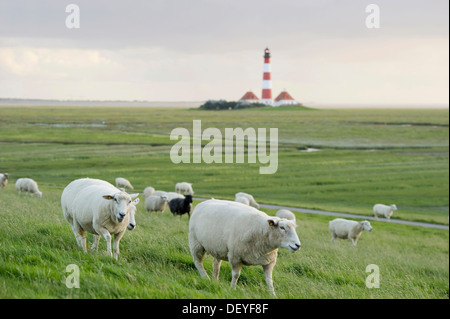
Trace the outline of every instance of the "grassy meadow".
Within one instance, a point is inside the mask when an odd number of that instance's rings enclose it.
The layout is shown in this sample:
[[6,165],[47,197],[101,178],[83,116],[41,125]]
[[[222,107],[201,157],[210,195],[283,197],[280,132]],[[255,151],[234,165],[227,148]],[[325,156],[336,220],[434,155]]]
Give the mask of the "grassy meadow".
[[[287,107],[221,111],[204,111],[182,108],[59,107],[0,107],[0,172],[10,173],[9,185],[0,192],[0,298],[269,298],[261,267],[243,267],[237,290],[230,290],[231,270],[227,262],[222,264],[220,280],[216,282],[200,278],[188,251],[188,216],[174,218],[170,212],[149,215],[141,202],[138,206],[137,229],[127,232],[121,242],[121,254],[118,261],[105,256],[106,245],[103,238],[98,253],[84,253],[78,248],[70,227],[63,218],[59,201],[63,189],[72,180],[84,177],[99,178],[112,182],[119,176],[128,178],[139,193],[148,185],[172,192],[177,181],[193,182],[196,196],[232,199],[237,191],[249,192],[261,203],[321,209],[371,216],[374,203],[396,204],[399,209],[392,218],[448,224],[449,138],[449,110],[318,110]],[[302,249],[294,254],[281,250],[274,272],[274,285],[278,298],[449,298],[449,231],[372,221],[373,233],[363,233],[356,249],[346,240],[331,244],[328,229],[330,217],[296,213]],[[202,129],[215,126],[223,132],[225,128],[278,128],[279,140],[278,172],[272,175],[259,175],[261,164],[173,164],[168,153],[176,142],[169,139],[172,128],[183,127],[192,132],[192,120],[202,120]],[[14,184],[19,177],[30,177],[38,181],[43,199],[16,194]],[[70,263],[80,266],[80,289],[66,288],[66,268]],[[377,264],[380,270],[380,288],[368,289],[365,284],[368,264]],[[212,258],[207,256],[204,268],[212,274]],[[275,214],[275,210],[263,209],[269,214]],[[314,152],[305,152],[309,148],[319,149]]]

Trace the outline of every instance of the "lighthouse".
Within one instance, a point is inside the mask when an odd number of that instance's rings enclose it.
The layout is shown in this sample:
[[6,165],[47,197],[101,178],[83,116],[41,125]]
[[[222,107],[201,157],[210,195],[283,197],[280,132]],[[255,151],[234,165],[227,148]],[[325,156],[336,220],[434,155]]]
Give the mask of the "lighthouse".
[[270,67],[270,51],[267,47],[264,51],[264,59],[263,72],[262,93],[262,97],[260,101],[260,102],[264,104],[271,105],[273,104],[272,95],[271,72]]

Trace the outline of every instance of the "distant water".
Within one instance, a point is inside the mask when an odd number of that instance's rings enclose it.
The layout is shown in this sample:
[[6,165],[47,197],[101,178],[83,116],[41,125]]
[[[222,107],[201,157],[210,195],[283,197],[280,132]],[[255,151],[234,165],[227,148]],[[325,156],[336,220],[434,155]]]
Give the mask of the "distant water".
[[[36,99],[20,99],[0,98],[0,106],[92,106],[97,107],[101,106],[110,107],[174,107],[197,108],[207,101],[110,101],[88,100],[58,100]],[[342,109],[416,109],[449,109],[449,104],[340,104],[320,103],[310,102],[303,104],[311,108],[324,109],[333,109],[337,108]]]
[[165,101],[108,101],[80,100],[81,101],[73,100],[56,100],[34,99],[10,99],[0,98],[0,106],[94,106],[117,107],[188,107],[198,107],[204,103],[204,101],[175,101],[171,102]]

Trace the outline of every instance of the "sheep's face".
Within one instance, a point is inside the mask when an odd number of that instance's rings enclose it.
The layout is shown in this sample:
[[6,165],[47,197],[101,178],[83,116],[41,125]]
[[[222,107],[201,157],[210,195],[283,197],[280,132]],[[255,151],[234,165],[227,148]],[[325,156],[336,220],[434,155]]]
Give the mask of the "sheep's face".
[[394,204],[392,204],[391,207],[392,210],[395,211],[397,210],[397,206]]
[[291,252],[294,252],[300,249],[301,244],[296,231],[296,224],[292,221],[285,219],[276,218],[272,218],[268,220],[270,228],[271,226],[274,233],[275,231],[274,236],[279,239],[280,243],[278,247],[287,249]]
[[132,205],[132,199],[138,196],[138,194],[134,194],[130,195],[124,192],[120,192],[113,195],[104,195],[103,198],[112,201],[113,208],[112,211],[113,217],[117,223],[121,223],[125,218],[129,212],[130,208]]
[[361,224],[363,227],[363,229],[369,231],[369,232],[372,231],[373,228],[372,227],[370,223],[371,222],[366,221],[362,221],[364,222],[361,222]]
[[130,207],[129,212],[130,216],[127,228],[128,230],[132,230],[136,227],[135,214],[137,209],[135,205],[136,205],[140,202],[139,198],[136,198],[132,203],[132,204]]

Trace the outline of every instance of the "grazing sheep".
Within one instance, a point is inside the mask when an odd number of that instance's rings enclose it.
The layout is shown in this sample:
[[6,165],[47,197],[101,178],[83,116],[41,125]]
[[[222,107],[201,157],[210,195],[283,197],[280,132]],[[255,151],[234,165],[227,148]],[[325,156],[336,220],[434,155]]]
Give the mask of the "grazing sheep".
[[237,202],[244,204],[248,206],[250,206],[250,202],[248,198],[246,197],[238,196],[240,197],[236,197],[235,200]]
[[155,191],[155,189],[153,187],[149,186],[145,188],[143,192],[145,198],[146,198],[152,195]]
[[244,197],[248,199],[249,201],[249,205],[255,208],[259,209],[260,207],[260,206],[255,200],[252,195],[243,192],[239,192],[235,194],[235,199],[238,199],[240,197]]
[[203,260],[205,253],[210,254],[214,257],[213,270],[213,279],[218,280],[221,262],[225,260],[229,262],[232,270],[231,288],[235,289],[242,265],[261,265],[264,271],[265,279],[271,294],[275,295],[272,278],[272,272],[277,260],[278,248],[285,248],[292,252],[297,251],[301,245],[295,229],[296,225],[293,221],[272,217],[252,207],[243,205],[237,202],[220,200],[208,200],[196,205],[189,223],[189,246],[196,267],[202,277],[209,278],[203,266]]
[[25,192],[29,193],[33,195],[33,194],[39,197],[42,197],[42,193],[43,192],[39,191],[37,183],[32,179],[30,178],[19,178],[16,182],[15,186],[17,191],[20,196],[21,192]]
[[175,192],[178,193],[182,193],[185,195],[193,195],[194,193],[192,186],[192,183],[182,182],[175,184]]
[[[85,235],[86,231],[95,235],[100,235],[104,237],[107,243],[107,254],[117,259],[119,254],[119,243],[130,223],[130,211],[133,205],[132,199],[138,196],[138,194],[129,194],[121,191],[108,182],[100,180],[86,178],[73,181],[64,189],[61,198],[61,204],[64,216],[71,226],[78,244],[85,252],[87,251]],[[91,249],[94,250],[98,248],[98,239],[96,237]],[[114,253],[111,248],[111,235],[114,235],[113,246]]]
[[374,204],[373,210],[375,218],[376,219],[378,220],[378,216],[383,216],[387,219],[389,220],[393,214],[393,212],[397,210],[397,208],[395,204],[389,205],[380,204],[376,204],[375,206]]
[[154,195],[147,197],[145,200],[145,208],[149,213],[152,212],[156,212],[161,211],[159,212],[163,213],[165,209],[168,202],[168,199],[166,195],[157,195],[155,196]]
[[184,199],[185,197],[184,195],[174,192],[167,192],[166,194],[169,202],[174,199],[178,198],[180,199]]
[[280,218],[283,218],[294,221],[295,223],[296,219],[296,218],[292,211],[286,209],[282,209],[277,211],[276,216]]
[[176,215],[180,215],[180,216],[186,213],[187,213],[190,219],[190,213],[192,206],[192,195],[186,195],[185,198],[175,198],[169,201],[169,207],[174,216]]
[[116,178],[115,181],[116,185],[119,189],[119,187],[128,188],[132,190],[134,189],[134,188],[128,180],[124,178],[120,177]]
[[355,221],[338,218],[329,222],[329,229],[332,236],[331,240],[336,242],[336,238],[347,239],[351,240],[353,246],[356,246],[358,240],[361,235],[363,230],[372,231],[372,227],[369,221],[365,221],[357,222]]
[[2,188],[6,187],[6,186],[8,182],[9,174],[7,173],[0,173],[0,187]]

